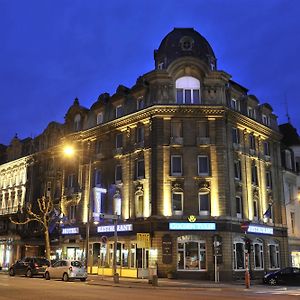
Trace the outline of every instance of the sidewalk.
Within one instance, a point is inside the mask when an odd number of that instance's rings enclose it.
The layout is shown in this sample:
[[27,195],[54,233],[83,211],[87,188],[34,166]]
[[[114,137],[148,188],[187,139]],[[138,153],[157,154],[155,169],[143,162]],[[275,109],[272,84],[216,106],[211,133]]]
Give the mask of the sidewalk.
[[[207,288],[219,290],[224,289],[228,289],[241,290],[245,289],[245,285],[243,281],[230,282],[226,283],[222,282],[216,283],[212,281],[189,280],[177,279],[158,278],[158,285],[154,286],[148,282],[148,279],[142,279],[128,278],[120,277],[119,283],[114,283],[113,278],[109,276],[89,275],[88,279],[87,284],[92,285],[110,286],[119,287],[150,289],[160,288],[165,289],[200,289]],[[250,287],[255,287],[262,286],[257,282]]]

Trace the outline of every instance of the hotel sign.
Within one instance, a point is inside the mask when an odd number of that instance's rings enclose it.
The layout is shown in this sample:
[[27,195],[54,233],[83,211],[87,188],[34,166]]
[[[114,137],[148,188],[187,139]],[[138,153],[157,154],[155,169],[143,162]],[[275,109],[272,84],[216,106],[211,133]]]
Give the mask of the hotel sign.
[[[133,225],[131,224],[121,224],[117,225],[117,232],[123,232],[132,231],[133,229]],[[99,233],[110,232],[114,232],[114,229],[115,231],[114,225],[107,225],[103,226],[98,226],[97,228],[97,232]]]
[[204,231],[209,230],[216,230],[216,223],[210,222],[212,223],[196,223],[178,222],[173,222],[169,223],[169,230],[200,230]]
[[253,225],[249,225],[247,232],[250,233],[255,233],[264,234],[273,235],[273,228],[271,227],[261,226]]
[[62,234],[65,235],[74,235],[79,234],[79,227],[68,227],[66,228],[62,228]]

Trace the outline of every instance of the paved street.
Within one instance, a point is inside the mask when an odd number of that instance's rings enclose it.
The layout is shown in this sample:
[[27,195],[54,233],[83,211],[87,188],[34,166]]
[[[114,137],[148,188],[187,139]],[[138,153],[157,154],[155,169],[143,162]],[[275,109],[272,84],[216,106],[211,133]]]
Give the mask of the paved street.
[[291,287],[284,287],[254,286],[249,290],[245,290],[243,286],[233,285],[228,285],[212,286],[191,284],[179,281],[164,281],[158,287],[154,287],[144,282],[138,283],[134,281],[130,281],[124,282],[119,285],[114,285],[109,277],[104,280],[92,275],[88,282],[65,282],[52,280],[48,281],[41,278],[11,277],[4,275],[0,275],[0,300],[13,299],[29,300],[41,299],[45,300],[50,299],[70,299],[74,300],[79,299],[95,299],[99,300],[110,299],[121,299],[140,300],[141,296],[145,300],[156,300],[165,299],[180,300],[184,299],[195,300],[203,299],[207,300],[218,299],[266,299],[300,299],[300,287],[295,288]]

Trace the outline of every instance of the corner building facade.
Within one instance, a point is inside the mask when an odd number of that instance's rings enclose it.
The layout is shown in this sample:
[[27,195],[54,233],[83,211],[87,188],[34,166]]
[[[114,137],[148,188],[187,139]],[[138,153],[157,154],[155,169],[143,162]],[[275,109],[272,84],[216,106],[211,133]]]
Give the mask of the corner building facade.
[[[103,93],[89,109],[81,106],[77,98],[67,112],[64,124],[53,124],[35,140],[39,161],[45,160],[45,171],[39,183],[49,195],[55,195],[64,216],[57,231],[59,235],[52,238],[52,249],[55,256],[80,259],[84,257],[87,220],[98,221],[97,225],[90,221],[88,237],[89,243],[88,263],[90,272],[111,275],[113,258],[113,229],[111,219],[99,220],[99,214],[119,214],[117,254],[118,273],[122,276],[145,277],[155,268],[160,276],[171,274],[180,278],[213,279],[216,265],[221,280],[243,279],[248,260],[251,278],[261,278],[264,272],[281,268],[287,265],[288,250],[286,220],[283,198],[280,152],[280,138],[276,118],[269,104],[263,104],[244,87],[232,80],[230,75],[217,69],[217,60],[211,47],[204,37],[192,28],[175,28],[162,41],[158,49],[154,51],[155,69],[138,78],[135,85],[130,88],[120,85],[114,94]],[[63,145],[72,144],[78,149],[77,155],[72,161],[68,161],[57,154]],[[59,128],[60,138],[51,140],[51,127]]]
[[[280,160],[280,138],[276,118],[269,104],[260,104],[256,97],[248,94],[248,90],[232,80],[230,75],[217,69],[215,54],[209,44],[198,32],[190,28],[176,28],[162,40],[159,49],[154,52],[155,69],[139,78],[131,89],[120,85],[114,95],[102,94],[89,111],[79,105],[77,99],[67,113],[66,125],[78,132],[66,137],[65,142],[74,142],[85,151],[85,156],[92,157],[92,177],[86,161],[79,169],[81,185],[86,193],[81,202],[86,207],[89,187],[85,186],[90,176],[93,201],[93,212],[116,213],[120,215],[119,225],[125,225],[126,231],[119,231],[117,256],[120,274],[140,276],[147,275],[147,267],[156,265],[159,277],[172,272],[182,278],[214,279],[215,254],[220,280],[243,278],[246,266],[247,248],[250,273],[253,278],[260,278],[264,272],[287,266],[287,234],[285,212],[282,199],[282,180]],[[91,272],[101,272],[98,265],[111,266],[112,258],[112,233],[107,220],[91,228],[90,247]],[[146,233],[150,235],[150,245],[140,248],[136,233]],[[103,235],[108,237],[108,244],[100,242]],[[105,187],[107,194],[96,193]],[[130,269],[136,269],[136,273],[130,273]]]

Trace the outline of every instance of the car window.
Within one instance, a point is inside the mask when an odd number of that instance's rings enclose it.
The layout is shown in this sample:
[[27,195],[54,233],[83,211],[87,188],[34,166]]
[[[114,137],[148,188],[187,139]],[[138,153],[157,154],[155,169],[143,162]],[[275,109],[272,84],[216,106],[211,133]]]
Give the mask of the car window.
[[282,270],[281,269],[281,274],[290,274],[294,271],[293,270],[292,268],[286,268]]
[[26,257],[24,261],[25,262],[31,262],[31,258],[27,257]]
[[53,266],[54,267],[59,267],[61,265],[61,261],[58,261],[54,263]]
[[299,274],[300,274],[300,269],[298,268],[294,268],[293,271],[294,273]]
[[35,262],[39,265],[50,265],[50,263],[47,259],[43,258],[35,258]]
[[68,265],[67,261],[61,261],[61,266],[67,266]]
[[81,268],[82,267],[82,263],[79,261],[72,261],[71,264],[74,268],[75,267]]

